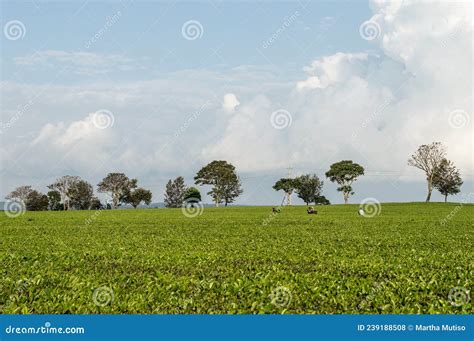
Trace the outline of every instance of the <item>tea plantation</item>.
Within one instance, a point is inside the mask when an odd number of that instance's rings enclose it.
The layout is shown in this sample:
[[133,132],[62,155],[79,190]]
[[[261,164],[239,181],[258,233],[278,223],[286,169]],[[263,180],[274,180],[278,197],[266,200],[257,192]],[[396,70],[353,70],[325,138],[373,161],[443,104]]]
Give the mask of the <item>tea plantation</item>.
[[337,205],[317,207],[318,215],[308,215],[304,206],[284,207],[279,214],[272,214],[271,207],[248,207],[204,208],[202,214],[192,218],[185,216],[180,209],[148,209],[104,211],[28,212],[14,219],[0,214],[0,313],[157,313],[214,314],[232,313],[294,313],[298,314],[371,313],[474,313],[469,291],[473,284],[474,234],[474,204],[410,203],[406,204],[383,204],[378,215],[371,217],[357,215],[358,205]]

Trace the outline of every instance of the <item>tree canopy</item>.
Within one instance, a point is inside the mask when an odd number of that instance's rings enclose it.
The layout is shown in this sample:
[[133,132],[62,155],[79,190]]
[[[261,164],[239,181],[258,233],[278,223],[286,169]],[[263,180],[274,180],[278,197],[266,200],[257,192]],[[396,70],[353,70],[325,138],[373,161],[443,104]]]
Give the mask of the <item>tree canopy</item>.
[[171,208],[178,208],[182,206],[184,199],[186,188],[183,177],[180,176],[173,180],[169,180],[166,186],[164,202],[166,207]]
[[424,171],[427,179],[428,193],[426,198],[426,202],[430,202],[433,186],[433,181],[436,171],[439,167],[446,154],[444,148],[440,142],[434,142],[427,145],[421,145],[414,154],[413,153],[408,161],[408,165],[412,166],[421,170]]
[[360,164],[355,163],[351,160],[344,160],[339,162],[338,162],[331,165],[329,170],[325,173],[326,177],[330,179],[330,181],[338,184],[340,186],[336,189],[343,193],[344,201],[346,205],[348,201],[350,195],[354,194],[352,187],[352,183],[357,180],[358,176],[364,175],[364,169]]
[[120,204],[124,203],[127,194],[133,189],[137,187],[137,179],[130,179],[123,173],[109,173],[98,185],[98,191],[101,193],[108,193],[112,199],[112,208],[117,208]]
[[305,174],[307,175],[302,175],[294,179],[293,184],[296,192],[299,198],[303,200],[307,205],[313,202],[316,203],[316,200],[319,196],[321,192],[323,186],[323,182],[318,178],[316,174]]
[[135,208],[140,205],[141,202],[144,202],[146,205],[150,205],[152,198],[152,192],[141,187],[130,191],[125,195],[124,199],[124,203],[127,203],[131,205]]
[[443,159],[435,170],[433,178],[433,187],[437,189],[445,198],[445,202],[447,202],[447,195],[454,195],[460,192],[460,188],[463,183],[459,171],[452,162],[446,159]]
[[231,164],[225,161],[220,160],[218,161],[213,161],[201,169],[194,178],[196,185],[212,185],[212,190],[206,194],[211,196],[216,206],[217,206],[224,201],[226,207],[228,203],[233,202],[243,191],[241,187],[241,183],[235,171],[235,167]]

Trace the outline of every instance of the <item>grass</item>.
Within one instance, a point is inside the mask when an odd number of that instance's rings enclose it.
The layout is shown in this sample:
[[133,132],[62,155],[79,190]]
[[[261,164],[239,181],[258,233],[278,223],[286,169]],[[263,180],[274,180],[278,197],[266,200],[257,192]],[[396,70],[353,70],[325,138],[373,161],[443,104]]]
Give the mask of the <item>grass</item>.
[[280,214],[272,216],[270,207],[205,208],[203,214],[194,218],[186,218],[179,209],[154,209],[103,211],[28,212],[17,218],[0,217],[0,313],[255,313],[331,314],[336,313],[473,313],[472,301],[455,307],[447,298],[453,287],[472,288],[473,270],[474,205],[409,203],[405,204],[383,204],[380,215],[370,218],[357,216],[358,205],[338,205],[318,207],[318,215],[307,215],[304,206],[284,208]]

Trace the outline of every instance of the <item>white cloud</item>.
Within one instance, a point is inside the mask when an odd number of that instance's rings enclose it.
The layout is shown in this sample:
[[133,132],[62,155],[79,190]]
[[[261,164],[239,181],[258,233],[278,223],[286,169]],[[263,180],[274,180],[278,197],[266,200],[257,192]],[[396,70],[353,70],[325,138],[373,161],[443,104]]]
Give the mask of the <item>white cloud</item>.
[[233,112],[235,109],[240,103],[234,93],[228,93],[224,95],[223,102],[223,107],[225,111],[229,112]]
[[[207,70],[185,70],[147,81],[69,86],[63,85],[42,86],[3,82],[2,86],[4,123],[17,114],[17,108],[32,98],[32,103],[3,135],[0,153],[5,164],[15,165],[7,176],[23,176],[18,185],[34,173],[57,176],[67,169],[97,179],[108,171],[124,171],[143,180],[143,185],[155,185],[154,194],[161,193],[164,186],[163,178],[194,173],[204,163],[218,158],[228,160],[236,165],[239,172],[264,172],[292,165],[322,174],[330,163],[348,158],[363,164],[367,170],[385,171],[390,179],[424,180],[423,174],[405,165],[409,156],[420,144],[440,141],[447,147],[448,155],[466,175],[474,172],[472,158],[472,26],[469,3],[386,2],[376,1],[370,4],[381,30],[379,38],[371,43],[380,46],[379,54],[363,51],[346,51],[318,58],[296,75],[293,83],[280,79],[278,70],[248,65],[215,71]],[[98,70],[129,63],[126,58],[50,51],[31,58],[17,59],[17,63],[30,66],[62,64],[72,65],[78,70]],[[91,124],[91,116],[86,114],[106,107],[116,115],[113,129],[98,130]],[[292,118],[291,126],[277,131],[269,120],[273,112],[281,109],[288,111]],[[448,124],[452,110],[462,110],[469,114],[471,124],[455,129]],[[35,136],[33,144],[14,137],[30,131]],[[237,110],[239,115],[222,115],[222,108],[230,112]],[[26,151],[25,156],[15,162]]]
[[44,50],[38,51],[31,55],[14,58],[15,65],[24,66],[35,68],[45,68],[49,69],[57,67],[66,67],[71,69],[74,73],[86,75],[99,74],[103,74],[118,70],[123,71],[137,70],[137,64],[131,59],[124,56],[111,54],[99,54],[88,52],[70,52],[58,50]]
[[[438,3],[412,2],[396,3],[381,1],[372,2],[375,17],[381,28],[380,37],[377,41],[383,51],[381,55],[358,52],[337,53],[317,59],[304,69],[308,77],[296,83],[295,90],[285,98],[273,98],[266,105],[256,104],[254,118],[234,117],[228,123],[225,136],[211,147],[205,150],[209,157],[223,157],[229,155],[245,164],[247,170],[262,170],[287,164],[306,164],[312,167],[325,168],[329,163],[345,158],[351,158],[364,164],[367,169],[392,171],[395,177],[419,179],[423,176],[406,165],[407,158],[421,144],[439,140],[446,145],[449,157],[461,168],[464,174],[473,173],[472,125],[467,125],[458,130],[449,126],[449,114],[452,110],[461,109],[472,115],[472,23],[469,17],[470,7],[469,3]],[[266,120],[274,109],[277,102],[292,114],[292,126],[275,134]],[[249,134],[240,131],[244,128]]]

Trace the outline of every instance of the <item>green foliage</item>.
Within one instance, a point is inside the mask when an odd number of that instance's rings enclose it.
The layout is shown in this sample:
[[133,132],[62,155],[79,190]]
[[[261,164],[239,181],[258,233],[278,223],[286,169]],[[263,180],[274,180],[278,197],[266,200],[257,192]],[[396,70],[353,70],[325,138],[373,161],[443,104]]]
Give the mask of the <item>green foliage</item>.
[[164,201],[166,207],[170,208],[174,208],[181,207],[183,203],[186,191],[186,187],[184,181],[184,179],[181,175],[174,180],[169,180],[166,186]]
[[[452,287],[465,287],[472,290],[474,248],[470,247],[473,237],[472,221],[474,204],[417,203],[413,204],[382,204],[381,214],[373,218],[364,218],[357,215],[358,205],[319,206],[317,215],[309,217],[304,206],[286,207],[263,227],[261,222],[269,216],[272,207],[231,207],[225,210],[205,208],[203,214],[193,219],[185,217],[179,209],[150,209],[102,211],[28,212],[15,219],[0,214],[0,314],[180,314],[288,313],[303,314],[474,314],[472,301],[457,308],[449,303],[448,295]],[[114,302],[102,307],[94,305],[93,290],[105,285],[114,291]],[[272,305],[270,296],[277,287],[287,287],[292,296],[291,304],[283,307]],[[445,226],[439,223],[451,215]]]
[[456,168],[452,162],[444,158],[436,169],[433,179],[433,187],[437,189],[445,198],[445,202],[447,202],[447,195],[454,195],[460,192],[460,188],[463,183],[462,179],[461,179],[459,170]]
[[295,190],[299,198],[300,198],[307,204],[311,203],[316,201],[320,194],[323,186],[323,182],[318,178],[316,174],[310,175],[312,174],[303,175],[298,177],[294,180]]
[[61,202],[61,197],[59,192],[55,190],[54,190],[47,192],[48,200],[48,209],[52,211],[57,211],[64,210],[64,207],[62,203]]
[[360,175],[364,175],[364,168],[358,164],[350,160],[345,160],[338,162],[331,165],[329,171],[325,172],[326,177],[330,179],[330,181],[338,184],[340,186],[336,189],[343,193],[345,203],[347,204],[349,196],[354,194],[352,187],[352,183],[357,180]]
[[291,194],[295,189],[297,184],[296,183],[295,179],[289,178],[280,178],[282,179],[278,180],[272,188],[278,191],[282,190],[287,194]]
[[45,195],[35,190],[32,190],[28,195],[25,202],[26,208],[26,210],[31,211],[44,211],[48,210],[48,197]]
[[92,185],[87,182],[83,180],[78,180],[71,185],[67,194],[69,198],[71,207],[72,207],[78,210],[86,210],[90,208],[93,195],[93,189]]
[[124,203],[126,203],[131,204],[135,209],[143,201],[146,205],[150,205],[152,198],[152,192],[143,188],[138,188],[134,190],[133,190],[128,193],[127,194],[124,199]]
[[183,200],[187,202],[200,202],[202,199],[200,191],[197,188],[193,187],[188,187],[186,190]]
[[90,208],[88,209],[93,210],[99,210],[104,209],[104,207],[100,201],[97,197],[93,197],[91,200]]
[[315,202],[316,205],[330,205],[330,201],[324,196],[317,196]]
[[217,206],[221,203],[224,202],[226,206],[234,201],[239,195],[243,193],[240,180],[235,171],[235,167],[231,164],[221,160],[219,161],[213,161],[201,169],[194,178],[196,185],[209,185],[213,186],[211,191],[206,194],[210,195]]
[[130,179],[123,173],[110,173],[97,185],[99,193],[108,193],[112,199],[112,208],[117,208],[120,204],[124,203],[126,197],[132,189],[137,188],[137,179]]

